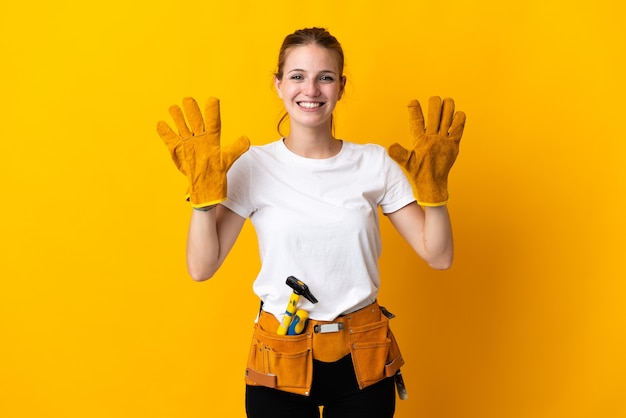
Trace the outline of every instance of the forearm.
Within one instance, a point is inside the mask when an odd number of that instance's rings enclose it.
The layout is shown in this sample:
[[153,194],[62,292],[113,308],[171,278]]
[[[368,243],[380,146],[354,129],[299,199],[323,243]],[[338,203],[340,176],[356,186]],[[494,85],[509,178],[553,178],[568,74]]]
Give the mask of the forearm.
[[222,205],[217,205],[216,207],[205,212],[194,209],[191,217],[187,245],[187,265],[190,276],[197,281],[203,281],[212,277],[220,267],[233,246],[246,220]]
[[453,238],[450,218],[446,205],[434,207],[424,207],[424,214],[423,249],[425,259],[431,267],[438,269],[449,269],[452,263],[454,252]]
[[446,206],[430,207],[423,208],[414,202],[387,216],[396,229],[422,259],[435,269],[446,269],[450,267],[453,259],[453,244],[451,224]]
[[217,208],[206,211],[193,210],[190,222],[187,241],[187,266],[190,276],[197,281],[203,281],[211,278],[219,267],[219,243],[217,229],[216,216]]

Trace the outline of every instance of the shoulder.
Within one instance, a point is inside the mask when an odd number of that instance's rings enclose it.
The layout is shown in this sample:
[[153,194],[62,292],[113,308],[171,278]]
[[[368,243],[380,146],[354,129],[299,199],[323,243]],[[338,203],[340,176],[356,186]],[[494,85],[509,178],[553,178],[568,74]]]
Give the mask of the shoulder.
[[386,149],[382,146],[377,144],[371,143],[357,143],[349,141],[343,141],[345,147],[351,150],[358,152],[376,154],[386,154]]
[[384,164],[390,158],[387,153],[387,150],[383,146],[372,143],[363,143],[365,144],[344,141],[344,146],[346,151],[346,154],[354,158],[370,161],[378,161]]
[[261,145],[251,145],[247,151],[243,155],[235,162],[241,165],[265,160],[269,156],[275,155],[278,149],[279,141],[274,141],[269,143]]
[[272,141],[268,143],[257,145],[251,144],[248,151],[249,152],[253,154],[259,154],[263,153],[272,152],[272,150],[276,149],[280,141],[276,140],[277,141]]

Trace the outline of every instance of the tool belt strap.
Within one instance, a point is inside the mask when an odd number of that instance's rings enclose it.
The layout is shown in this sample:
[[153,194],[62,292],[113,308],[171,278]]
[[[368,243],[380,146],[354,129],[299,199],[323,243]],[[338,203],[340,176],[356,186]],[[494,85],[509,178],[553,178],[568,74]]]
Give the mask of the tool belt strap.
[[277,376],[273,374],[264,374],[252,369],[249,366],[246,370],[246,378],[251,380],[255,382],[259,385],[271,388],[277,388]]

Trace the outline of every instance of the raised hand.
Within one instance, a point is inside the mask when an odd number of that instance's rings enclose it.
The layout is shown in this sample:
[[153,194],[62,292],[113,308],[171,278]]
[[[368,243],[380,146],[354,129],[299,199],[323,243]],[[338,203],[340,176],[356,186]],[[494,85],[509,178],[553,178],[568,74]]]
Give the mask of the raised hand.
[[408,150],[397,143],[390,146],[388,150],[390,156],[403,167],[412,176],[416,186],[419,204],[423,206],[439,206],[444,205],[449,201],[448,186],[448,174],[457,157],[466,119],[465,113],[460,111],[455,113],[454,99],[446,98],[442,101],[439,96],[429,98],[428,120],[425,122],[420,103],[415,99],[408,104],[410,129],[413,139],[412,149]]
[[215,98],[209,98],[206,105],[204,119],[196,101],[190,97],[185,97],[183,101],[184,114],[179,106],[174,105],[169,108],[169,112],[177,128],[178,134],[165,121],[159,121],[157,125],[157,132],[167,147],[176,166],[189,179],[189,194],[188,199],[193,207],[198,208],[216,204],[225,200],[227,188],[226,179],[226,173],[235,160],[248,150],[250,143],[249,139],[243,136],[233,143],[223,147],[220,142],[221,126],[219,100]]

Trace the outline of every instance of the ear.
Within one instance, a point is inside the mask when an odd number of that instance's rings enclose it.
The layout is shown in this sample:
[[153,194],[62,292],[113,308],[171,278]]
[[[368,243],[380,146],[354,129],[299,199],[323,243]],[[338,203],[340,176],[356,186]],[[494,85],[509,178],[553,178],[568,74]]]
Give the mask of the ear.
[[344,93],[347,80],[346,76],[345,75],[341,77],[340,88],[339,94],[338,96],[338,100],[342,98],[343,94]]
[[274,78],[274,84],[278,95],[280,99],[283,99],[283,97],[281,89],[282,80],[280,80],[276,75]]

